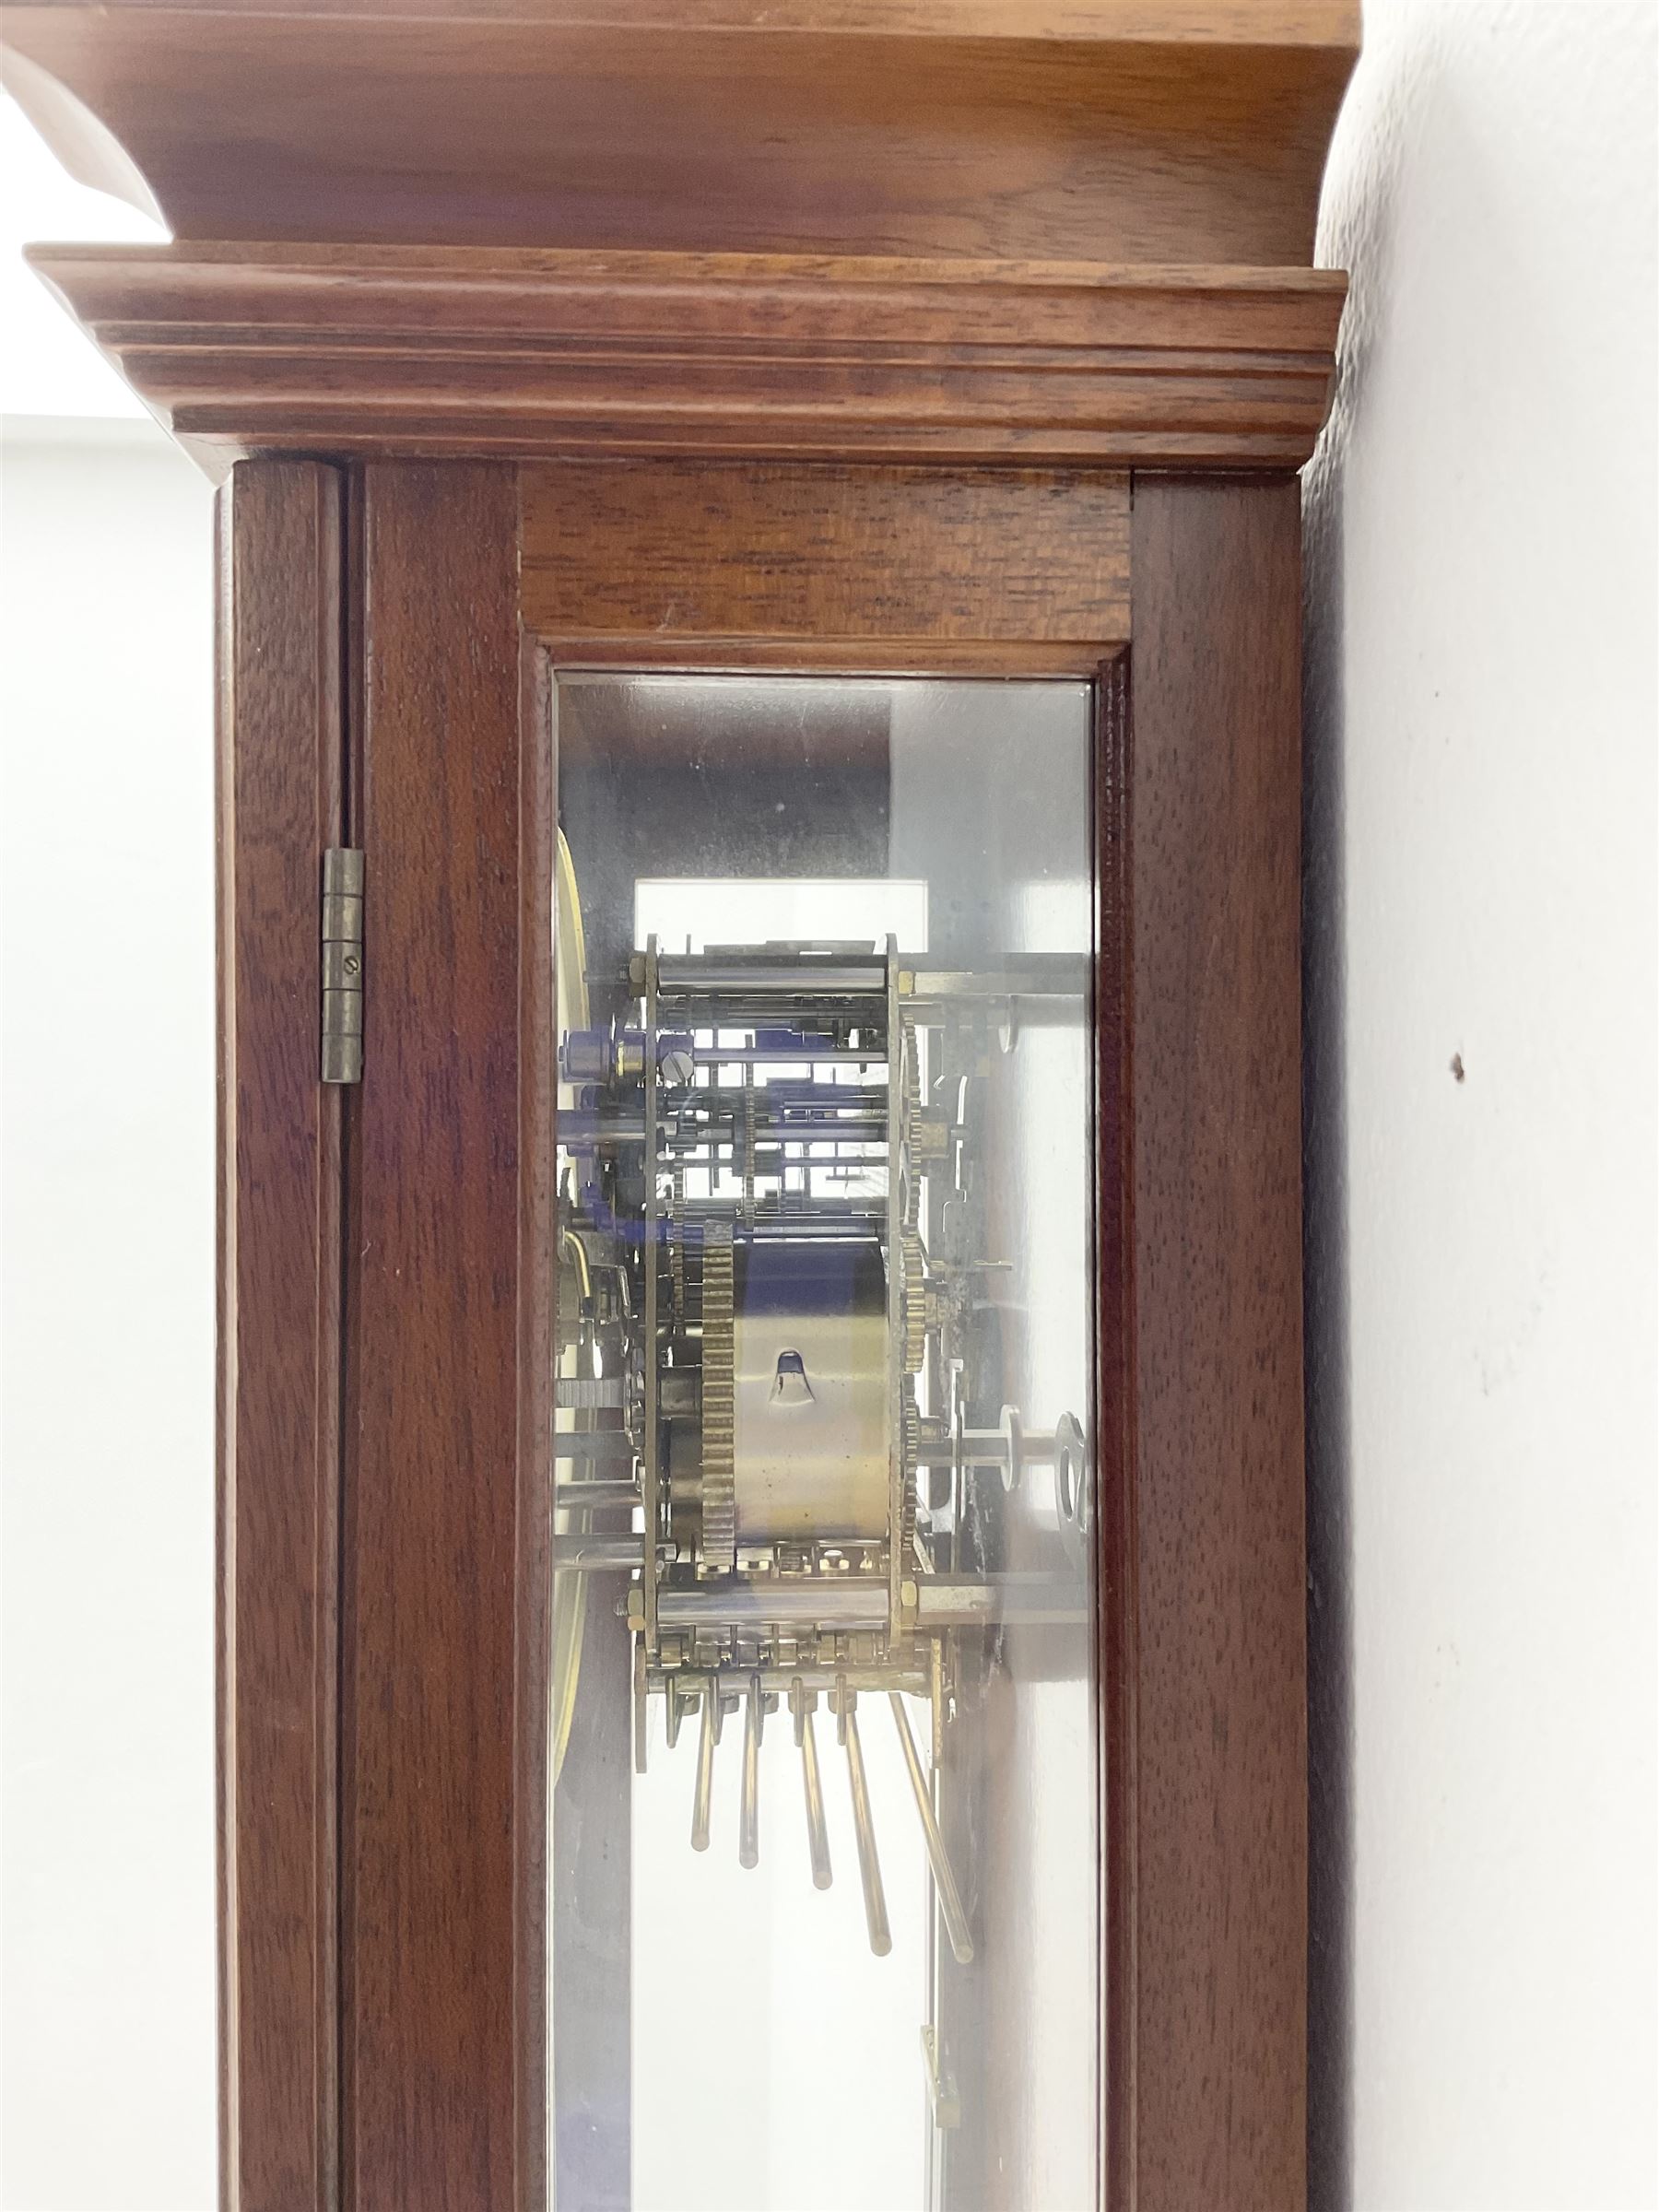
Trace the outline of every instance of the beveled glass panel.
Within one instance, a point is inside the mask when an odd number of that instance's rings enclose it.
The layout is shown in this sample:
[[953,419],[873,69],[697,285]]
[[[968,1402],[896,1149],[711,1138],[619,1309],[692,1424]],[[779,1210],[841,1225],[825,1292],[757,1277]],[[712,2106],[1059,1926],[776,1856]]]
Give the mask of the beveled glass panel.
[[1090,690],[1079,683],[569,674],[557,686],[559,1192],[549,1969],[554,2203],[712,2208],[1084,2207],[1097,2203],[1099,1895],[1093,1684]]

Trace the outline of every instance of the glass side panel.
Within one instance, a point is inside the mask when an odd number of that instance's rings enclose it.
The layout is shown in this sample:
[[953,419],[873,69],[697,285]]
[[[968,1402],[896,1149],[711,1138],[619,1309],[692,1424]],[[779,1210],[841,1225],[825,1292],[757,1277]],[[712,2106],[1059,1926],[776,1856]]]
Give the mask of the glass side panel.
[[556,687],[559,1252],[549,1911],[553,2202],[561,2207],[638,2206],[641,2212],[1092,2206],[1097,2202],[1098,1894],[1091,1648],[1090,690],[1078,683],[571,675]]

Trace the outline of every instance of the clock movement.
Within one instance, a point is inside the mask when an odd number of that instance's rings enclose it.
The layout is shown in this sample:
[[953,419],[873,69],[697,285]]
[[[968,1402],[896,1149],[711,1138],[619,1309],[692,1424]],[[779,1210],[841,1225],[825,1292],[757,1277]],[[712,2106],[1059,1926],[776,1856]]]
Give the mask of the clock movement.
[[335,0],[17,0],[4,25],[6,79],[71,171],[160,215],[171,243],[33,249],[38,272],[218,485],[220,2189],[229,2212],[543,2212],[554,2207],[1291,2212],[1306,2201],[1307,1793],[1300,1291],[1299,483],[1329,403],[1344,279],[1311,266],[1320,170],[1359,34],[1347,0],[945,0],[346,6]]

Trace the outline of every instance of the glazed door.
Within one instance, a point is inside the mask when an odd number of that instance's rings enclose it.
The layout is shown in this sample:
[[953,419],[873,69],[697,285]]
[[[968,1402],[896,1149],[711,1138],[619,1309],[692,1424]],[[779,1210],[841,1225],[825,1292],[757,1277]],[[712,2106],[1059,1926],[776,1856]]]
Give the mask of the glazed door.
[[[1296,2201],[1302,2158],[1303,1845],[1296,959],[1296,491],[1289,480],[1217,488],[1074,471],[574,462],[239,470],[229,500],[227,718],[229,1135],[225,1616],[228,2161],[232,2202],[379,2208],[724,2204],[1110,2205]],[[316,979],[313,895],[323,846],[365,854],[363,1080],[338,1090],[272,1076],[276,1013]],[[280,1292],[308,1358],[279,1375],[258,1316]],[[280,701],[257,624],[276,575],[292,587],[272,619],[291,644]],[[303,1196],[271,1230],[273,1174]],[[319,736],[296,767],[294,699]],[[1254,2084],[1243,2127],[1225,2084]]]

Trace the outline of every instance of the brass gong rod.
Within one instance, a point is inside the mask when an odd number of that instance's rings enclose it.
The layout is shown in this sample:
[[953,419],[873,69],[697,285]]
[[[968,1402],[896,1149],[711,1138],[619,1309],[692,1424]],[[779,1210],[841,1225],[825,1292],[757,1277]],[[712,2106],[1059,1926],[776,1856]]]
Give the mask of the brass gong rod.
[[888,1693],[924,1835],[926,1849],[953,1953],[959,1964],[971,1964],[974,1952],[967,1918],[935,1813],[928,1779],[919,1757],[900,1693]]
[[851,1693],[841,1692],[838,1714],[846,1747],[862,1884],[870,1946],[876,1956],[885,1956],[891,1950],[891,1937],[880,1872],[867,1784],[856,1718]]

